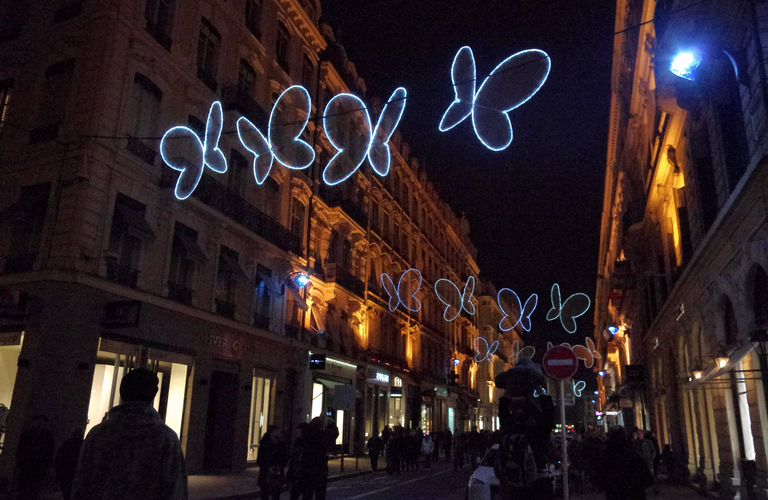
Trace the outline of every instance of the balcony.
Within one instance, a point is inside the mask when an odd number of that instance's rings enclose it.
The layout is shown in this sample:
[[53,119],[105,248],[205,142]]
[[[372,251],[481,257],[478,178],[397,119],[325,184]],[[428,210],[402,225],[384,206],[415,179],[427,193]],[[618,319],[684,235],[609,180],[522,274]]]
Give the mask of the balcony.
[[324,281],[329,282],[334,282],[340,286],[357,295],[363,298],[365,291],[365,283],[337,264],[330,263],[326,265],[325,272]]
[[211,70],[203,68],[198,68],[197,76],[211,91],[215,93],[218,91],[218,83],[215,79]]
[[235,305],[225,300],[219,299],[215,299],[216,310],[216,314],[217,314],[230,319],[234,319],[235,313]]
[[357,204],[350,200],[345,198],[341,200],[340,205],[339,205],[341,209],[363,228],[366,228],[368,223],[368,219],[367,215],[363,209]]
[[60,123],[53,124],[36,128],[29,131],[29,144],[36,144],[57,139],[59,136],[59,131]]
[[170,52],[172,43],[172,41],[169,35],[166,31],[165,28],[153,23],[148,20],[147,22],[146,31],[165,49]]
[[270,324],[270,317],[258,313],[254,313],[253,318],[253,325],[264,330],[269,330]]
[[204,174],[193,196],[207,205],[213,208],[284,250],[300,256],[303,252],[302,241],[278,222],[274,220],[209,176]]
[[137,138],[129,136],[126,149],[135,156],[146,163],[154,166],[156,155],[155,151],[141,140]]
[[168,291],[169,289],[168,297],[172,300],[187,305],[192,305],[192,301],[193,291],[185,286],[177,283],[172,282],[168,282]]
[[240,87],[236,85],[222,88],[221,98],[223,109],[227,111],[233,110],[238,112],[253,123],[254,125],[265,133],[269,117],[268,113],[251,98],[249,89]]
[[6,274],[14,274],[32,271],[37,257],[37,253],[23,253],[25,254],[20,254],[8,256],[5,261],[4,272]]
[[111,257],[106,257],[107,278],[108,280],[119,284],[133,288],[137,288],[137,284],[139,271],[128,266],[123,266],[118,263],[117,258]]
[[78,16],[82,13],[83,1],[74,1],[66,4],[54,12],[53,19],[53,24],[57,24]]

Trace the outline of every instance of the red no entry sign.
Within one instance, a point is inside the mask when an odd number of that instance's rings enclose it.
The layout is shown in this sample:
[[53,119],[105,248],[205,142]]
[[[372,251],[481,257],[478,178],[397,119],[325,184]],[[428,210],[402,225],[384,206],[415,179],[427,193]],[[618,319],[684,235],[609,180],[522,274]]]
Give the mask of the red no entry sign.
[[563,346],[556,346],[544,353],[543,364],[544,371],[551,377],[555,379],[566,379],[571,377],[577,372],[578,362],[576,355],[570,348]]

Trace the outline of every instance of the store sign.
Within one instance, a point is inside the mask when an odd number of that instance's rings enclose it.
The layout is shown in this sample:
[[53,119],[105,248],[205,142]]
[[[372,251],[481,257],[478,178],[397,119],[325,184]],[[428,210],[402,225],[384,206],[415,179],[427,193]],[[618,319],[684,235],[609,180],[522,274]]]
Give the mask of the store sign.
[[393,398],[402,398],[403,394],[402,393],[402,387],[392,387],[390,390],[390,397]]
[[119,328],[138,327],[139,322],[141,301],[115,301],[109,302],[105,305],[104,317],[100,325],[106,328]]
[[621,414],[621,411],[617,410],[609,410],[605,412],[606,417],[607,416],[617,416]]
[[326,355],[322,354],[312,354],[310,357],[310,370],[325,370],[326,366]]
[[389,375],[384,373],[378,372],[377,372],[375,376],[375,380],[379,382],[388,383],[389,383]]
[[447,388],[439,387],[438,386],[435,390],[438,397],[446,398],[448,395],[448,393]]

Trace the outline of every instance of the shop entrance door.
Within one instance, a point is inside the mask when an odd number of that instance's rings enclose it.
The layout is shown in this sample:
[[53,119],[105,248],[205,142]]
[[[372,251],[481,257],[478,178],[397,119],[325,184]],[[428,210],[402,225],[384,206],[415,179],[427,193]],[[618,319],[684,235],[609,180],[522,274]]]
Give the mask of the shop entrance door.
[[221,371],[213,371],[211,375],[204,455],[204,468],[208,470],[231,470],[233,458],[239,380],[239,374]]

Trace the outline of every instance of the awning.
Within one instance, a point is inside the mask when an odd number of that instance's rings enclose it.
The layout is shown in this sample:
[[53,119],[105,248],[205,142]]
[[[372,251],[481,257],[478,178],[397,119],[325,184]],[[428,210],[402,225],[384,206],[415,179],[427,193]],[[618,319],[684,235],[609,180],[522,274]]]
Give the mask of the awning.
[[238,260],[231,255],[222,251],[220,254],[220,262],[219,260],[220,271],[231,273],[232,278],[238,281],[247,281],[248,278],[245,272],[239,264]]
[[115,217],[118,223],[124,224],[128,233],[141,239],[152,241],[156,240],[156,235],[152,230],[142,213],[122,203],[115,204]]
[[178,242],[178,243],[184,251],[188,259],[201,263],[207,262],[208,260],[205,254],[197,243],[196,239],[190,234],[182,229],[177,225],[175,230],[174,237],[175,238],[174,243]]

